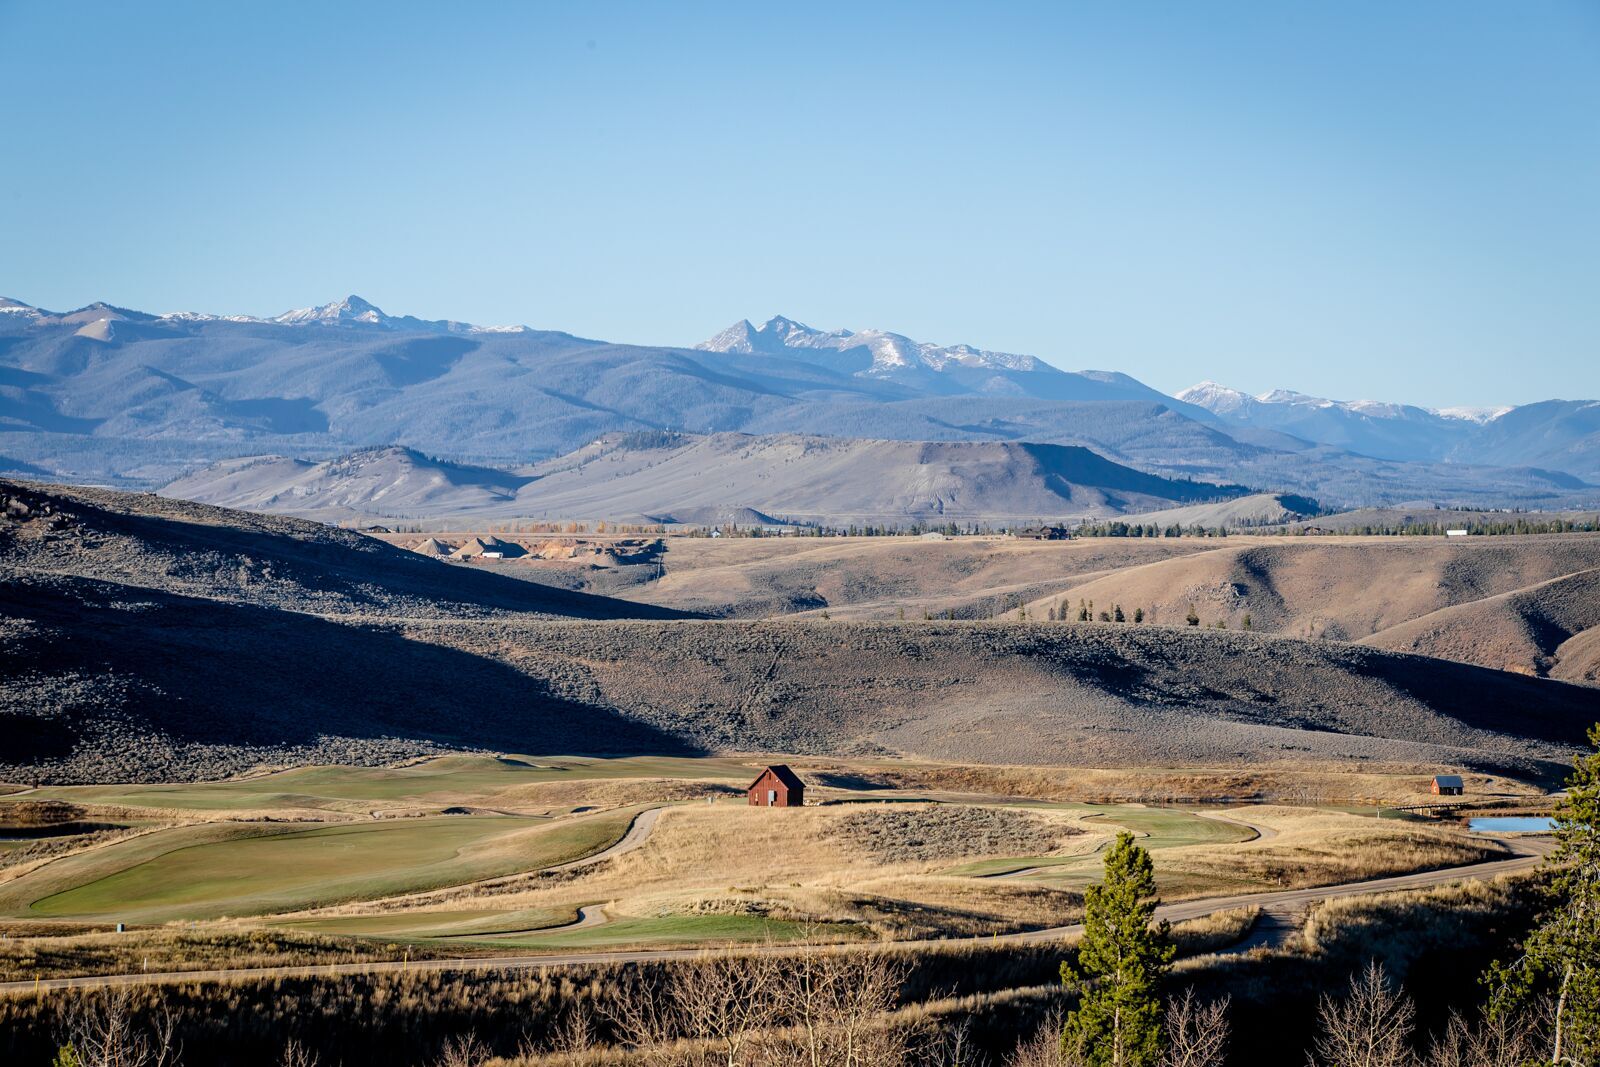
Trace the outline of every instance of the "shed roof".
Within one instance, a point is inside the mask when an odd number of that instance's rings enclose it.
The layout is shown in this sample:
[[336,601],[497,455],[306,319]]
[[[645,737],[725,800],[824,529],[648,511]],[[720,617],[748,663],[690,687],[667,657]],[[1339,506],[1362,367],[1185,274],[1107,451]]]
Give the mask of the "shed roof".
[[1436,775],[1433,780],[1436,783],[1441,787],[1446,787],[1463,788],[1464,784],[1462,776],[1458,775]]
[[769,771],[780,780],[789,789],[804,789],[804,784],[787,765],[778,764],[766,767],[746,789],[753,789]]

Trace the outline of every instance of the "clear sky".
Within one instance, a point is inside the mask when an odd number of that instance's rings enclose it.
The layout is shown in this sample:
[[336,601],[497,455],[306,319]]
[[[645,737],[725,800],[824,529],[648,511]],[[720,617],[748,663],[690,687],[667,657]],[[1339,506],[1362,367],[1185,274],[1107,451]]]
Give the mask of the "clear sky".
[[1339,398],[1479,405],[1600,396],[1600,3],[1546,0],[977,4],[551,3],[76,3],[0,0],[0,294],[58,309],[102,299],[147,310],[267,314],[358,293],[394,313],[535,326],[636,343],[693,344],[735,320],[782,313],[822,327],[887,328],[924,340],[1034,353],[1062,367],[1119,369],[1170,392],[1207,376],[1254,392],[1281,385]]

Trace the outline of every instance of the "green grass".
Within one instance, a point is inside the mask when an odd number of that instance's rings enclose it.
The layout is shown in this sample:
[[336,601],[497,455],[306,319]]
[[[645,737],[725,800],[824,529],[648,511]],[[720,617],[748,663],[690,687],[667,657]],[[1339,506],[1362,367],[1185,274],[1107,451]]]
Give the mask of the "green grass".
[[770,919],[751,915],[674,915],[654,917],[621,917],[601,925],[570,930],[499,937],[474,943],[507,948],[550,949],[591,949],[647,945],[799,940],[817,934],[859,936],[856,928],[839,924],[818,925]]
[[[35,917],[93,917],[146,922],[266,914],[442,887],[549,866],[596,852],[621,838],[634,813],[632,809],[555,822],[502,816],[402,819],[298,829],[248,827],[229,832],[191,834],[152,843],[149,835],[129,843],[141,846],[124,850],[115,845],[63,860],[38,873],[50,875],[22,914]],[[9,898],[28,894],[28,878],[4,887]],[[64,888],[76,865],[83,877]]]
[[324,766],[301,768],[244,780],[195,784],[50,787],[38,790],[27,798],[151,808],[217,811],[301,808],[346,808],[367,803],[403,801],[449,803],[489,802],[498,794],[521,785],[542,782],[646,777],[743,779],[753,774],[749,766],[736,760],[651,757],[604,759],[569,757],[495,757],[458,754],[399,768]]
[[[1091,812],[1102,822],[1131,830],[1142,836],[1139,845],[1151,851],[1187,845],[1243,842],[1253,838],[1253,832],[1244,827],[1204,817],[1179,809],[1145,808],[1130,806],[1099,808],[1087,805],[1072,805],[1061,808]],[[970,877],[991,877],[1034,868],[1098,869],[1100,862],[1097,852],[1070,856],[1033,856],[986,859],[951,868],[940,873]]]

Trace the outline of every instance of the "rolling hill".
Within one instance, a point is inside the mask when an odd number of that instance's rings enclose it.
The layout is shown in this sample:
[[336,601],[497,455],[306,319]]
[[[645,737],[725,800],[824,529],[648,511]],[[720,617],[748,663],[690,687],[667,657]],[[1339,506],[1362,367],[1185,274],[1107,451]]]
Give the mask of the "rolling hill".
[[1595,584],[1600,573],[1600,537],[1588,533],[1489,538],[1298,539],[1266,542],[1234,537],[1226,547],[1130,568],[1065,587],[1033,604],[1039,612],[1062,600],[1074,611],[1079,601],[1092,601],[1099,610],[1118,603],[1129,611],[1138,606],[1158,623],[1180,624],[1191,605],[1204,624],[1241,628],[1247,615],[1256,631],[1350,641],[1454,659],[1504,670],[1584,681],[1593,680],[1594,663],[1584,644],[1567,645],[1600,623]]
[[1600,567],[1555,578],[1512,591],[1445,608],[1388,628],[1362,639],[1363,644],[1399,651],[1409,651],[1507,670],[1593,684],[1600,680],[1600,606]]
[[[1170,627],[989,622],[700,621],[668,609],[513,580],[473,565],[442,563],[348,531],[137,494],[0,485],[0,671],[8,698],[0,707],[0,779],[65,781],[188,780],[302,762],[380,763],[435,751],[481,749],[535,753],[765,752],[888,753],[977,762],[1211,765],[1332,759],[1411,765],[1453,764],[1551,777],[1595,714],[1595,689],[1438,659],[1332,642]],[[1076,545],[1082,567],[1136,564],[1130,575],[1196,563],[1214,552],[1163,559],[1167,545]],[[1069,568],[1052,550],[1025,562],[1015,541],[978,588]],[[1522,578],[1582,557],[1582,539],[1552,539],[1548,556],[1523,560]],[[1455,577],[1492,585],[1507,561],[1486,556]],[[959,554],[940,556],[954,569],[927,577],[925,589],[956,581],[967,565]],[[964,543],[883,540],[891,551],[961,549]]]
[[252,514],[144,494],[0,481],[0,566],[16,581],[53,577],[104,583],[105,596],[116,589],[135,602],[153,592],[278,610],[332,616],[414,617],[434,618],[504,614],[553,618],[680,617],[676,611],[519,582],[479,571],[452,567],[356,533],[296,519]]
[[801,436],[638,434],[607,436],[568,456],[529,468],[519,477],[502,471],[443,464],[402,449],[375,450],[318,464],[277,459],[227,461],[166,486],[163,494],[257,510],[323,517],[456,515],[694,523],[707,515],[740,513],[784,521],[828,523],[1006,523],[1117,515],[1181,502],[1226,499],[1244,494],[1242,487],[1170,479],[1126,468],[1082,447],[1015,443],[859,440]]

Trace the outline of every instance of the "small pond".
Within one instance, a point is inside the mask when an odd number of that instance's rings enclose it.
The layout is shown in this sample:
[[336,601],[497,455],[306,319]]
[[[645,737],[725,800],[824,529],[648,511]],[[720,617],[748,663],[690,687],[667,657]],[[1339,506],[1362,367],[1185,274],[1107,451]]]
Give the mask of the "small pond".
[[1485,833],[1528,832],[1548,832],[1554,827],[1554,819],[1546,816],[1507,816],[1505,817],[1478,817],[1469,819],[1468,824],[1470,832]]

